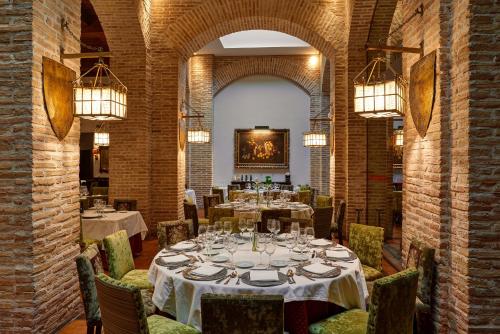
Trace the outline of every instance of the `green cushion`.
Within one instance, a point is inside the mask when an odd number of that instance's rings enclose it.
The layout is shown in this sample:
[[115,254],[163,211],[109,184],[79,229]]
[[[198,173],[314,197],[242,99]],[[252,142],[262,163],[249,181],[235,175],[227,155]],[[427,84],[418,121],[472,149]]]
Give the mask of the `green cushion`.
[[80,286],[85,312],[87,322],[92,324],[100,320],[101,316],[97,297],[97,293],[94,279],[96,274],[102,273],[103,271],[100,254],[96,244],[92,244],[86,248],[84,252],[75,258]]
[[150,334],[165,334],[169,333],[184,334],[198,334],[199,332],[193,328],[176,321],[157,315],[152,315],[147,318],[147,322]]
[[314,334],[363,334],[367,332],[368,312],[358,309],[354,309],[338,314],[316,323],[309,326],[309,333]]
[[363,270],[366,282],[367,281],[373,281],[384,276],[383,273],[371,267],[364,265],[362,265]]
[[316,201],[316,207],[331,207],[333,202],[333,200],[331,196],[322,195],[318,195]]
[[382,271],[383,242],[384,238],[384,229],[379,227],[357,224],[351,224],[349,239],[349,246],[353,252],[357,255],[362,264],[369,266],[379,271]]
[[140,289],[153,289],[153,287],[149,281],[147,275],[149,270],[134,269],[125,274],[120,280],[123,282],[136,287]]
[[141,289],[140,291],[146,315],[151,315],[155,314],[156,310],[156,307],[152,301],[153,291],[149,289]]
[[106,237],[103,241],[107,256],[109,265],[109,273],[112,278],[120,279],[128,272],[135,269],[132,253],[126,230],[121,230]]

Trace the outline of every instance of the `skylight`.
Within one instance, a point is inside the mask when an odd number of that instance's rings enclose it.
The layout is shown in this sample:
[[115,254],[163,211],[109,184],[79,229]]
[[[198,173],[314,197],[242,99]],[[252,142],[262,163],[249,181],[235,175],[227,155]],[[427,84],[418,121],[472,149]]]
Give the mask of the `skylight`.
[[248,30],[234,33],[221,37],[220,40],[224,48],[228,49],[241,48],[265,48],[288,47],[310,47],[309,44],[297,38],[284,33],[266,30]]

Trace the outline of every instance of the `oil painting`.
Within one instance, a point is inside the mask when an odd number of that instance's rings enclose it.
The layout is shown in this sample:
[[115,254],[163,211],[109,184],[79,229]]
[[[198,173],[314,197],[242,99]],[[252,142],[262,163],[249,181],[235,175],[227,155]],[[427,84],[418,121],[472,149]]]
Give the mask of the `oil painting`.
[[266,169],[270,168],[285,169],[289,168],[289,129],[235,129],[235,168],[259,168]]

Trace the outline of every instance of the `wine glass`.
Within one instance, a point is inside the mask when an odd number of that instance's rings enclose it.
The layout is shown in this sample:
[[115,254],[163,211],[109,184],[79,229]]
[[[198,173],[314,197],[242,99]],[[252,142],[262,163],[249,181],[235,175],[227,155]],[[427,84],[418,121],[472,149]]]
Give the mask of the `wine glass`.
[[292,250],[296,245],[296,237],[292,235],[288,235],[286,239],[286,247],[289,251],[289,257],[290,255]]
[[207,227],[207,231],[205,234],[205,242],[207,246],[206,255],[209,257],[213,256],[212,255],[212,246],[215,241],[216,237],[213,226],[209,226]]
[[238,224],[240,231],[240,235],[243,237],[247,227],[246,219],[244,218],[239,218],[239,222]]
[[256,241],[256,252],[257,250],[260,254],[259,266],[260,265],[262,265],[262,254],[265,250],[266,249],[267,239],[265,235],[266,234],[260,233],[256,235],[257,240]]
[[280,232],[281,228],[281,222],[279,220],[275,220],[274,231],[275,235],[276,235]]
[[305,228],[305,233],[309,241],[309,242],[313,240],[314,240],[315,237],[314,228],[311,226]]
[[299,222],[292,222],[290,231],[291,235],[295,237],[295,238],[298,237],[300,230],[300,226]]
[[276,250],[276,243],[273,237],[271,237],[267,240],[269,241],[266,243],[265,251],[268,255],[269,256],[269,260],[268,269],[270,266],[271,260],[271,256],[273,255]]
[[225,237],[224,241],[224,245],[226,249],[231,256],[231,265],[234,265],[234,254],[237,250],[238,246],[238,242],[236,238],[232,235],[229,235]]
[[268,232],[274,233],[275,227],[275,220],[273,219],[268,219],[267,222],[267,229],[270,231]]
[[255,228],[255,221],[254,223],[253,219],[248,219],[247,222],[246,226],[246,230],[251,233],[254,232]]
[[214,224],[214,228],[216,236],[219,237],[223,232],[223,225],[221,221],[216,221]]
[[203,247],[204,247],[205,235],[207,231],[207,226],[203,224],[200,224],[198,227],[198,243]]
[[301,257],[302,262],[303,260],[303,253],[306,248],[307,248],[309,241],[306,234],[305,235],[304,231],[301,231],[301,232],[297,238],[297,245],[300,251]]
[[232,222],[230,221],[225,221],[223,225],[223,230],[225,235],[230,235],[232,232]]

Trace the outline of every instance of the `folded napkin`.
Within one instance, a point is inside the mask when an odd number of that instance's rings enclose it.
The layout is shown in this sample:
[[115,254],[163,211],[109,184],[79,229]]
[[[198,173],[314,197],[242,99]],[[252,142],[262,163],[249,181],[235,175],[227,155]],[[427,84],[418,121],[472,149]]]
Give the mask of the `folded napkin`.
[[204,265],[197,268],[190,273],[197,275],[198,276],[212,276],[218,273],[225,268],[223,267],[215,267],[211,265]]
[[330,271],[334,269],[332,267],[324,265],[320,263],[316,263],[303,267],[303,269],[309,272],[316,274],[320,274],[320,275]]
[[195,247],[195,245],[193,242],[187,241],[183,241],[171,246],[170,248],[176,250],[186,250],[191,249]]
[[178,263],[190,260],[191,259],[184,255],[177,255],[173,256],[161,257],[161,261],[166,264],[169,264]]
[[278,281],[279,279],[278,272],[275,270],[251,270],[250,273],[250,281]]
[[331,245],[332,242],[328,240],[324,239],[314,239],[316,240],[311,240],[310,244],[316,246],[326,246]]
[[350,256],[349,252],[345,250],[326,250],[326,256],[330,258],[345,258]]

